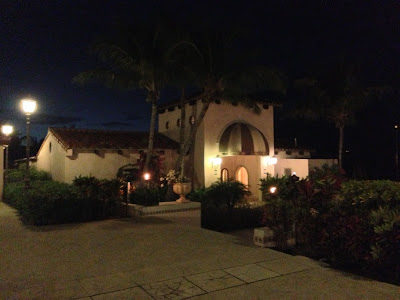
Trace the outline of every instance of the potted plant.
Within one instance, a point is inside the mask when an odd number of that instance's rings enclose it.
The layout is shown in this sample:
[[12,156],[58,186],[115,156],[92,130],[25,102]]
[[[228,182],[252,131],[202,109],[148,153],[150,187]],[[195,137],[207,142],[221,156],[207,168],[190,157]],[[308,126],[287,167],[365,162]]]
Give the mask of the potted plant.
[[183,176],[178,176],[177,172],[174,170],[170,170],[167,175],[166,177],[168,181],[168,183],[173,185],[173,191],[181,197],[175,201],[181,203],[185,203],[190,202],[185,196],[189,193],[191,192],[191,183],[187,177]]

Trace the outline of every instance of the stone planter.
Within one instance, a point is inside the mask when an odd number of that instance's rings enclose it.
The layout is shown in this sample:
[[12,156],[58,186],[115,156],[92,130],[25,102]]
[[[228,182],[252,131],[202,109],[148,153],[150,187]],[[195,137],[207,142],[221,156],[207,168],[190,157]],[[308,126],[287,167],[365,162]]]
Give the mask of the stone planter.
[[190,202],[189,200],[185,198],[185,194],[186,196],[191,190],[191,184],[190,182],[188,183],[175,183],[173,186],[173,190],[176,194],[180,195],[180,198],[176,200],[176,202],[181,203],[185,203]]

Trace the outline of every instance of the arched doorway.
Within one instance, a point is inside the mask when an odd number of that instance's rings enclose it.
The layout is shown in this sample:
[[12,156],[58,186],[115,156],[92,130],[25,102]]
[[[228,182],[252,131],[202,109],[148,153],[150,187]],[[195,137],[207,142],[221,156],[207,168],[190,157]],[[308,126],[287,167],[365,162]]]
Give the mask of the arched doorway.
[[248,186],[248,173],[245,167],[241,166],[236,171],[236,180],[247,186]]

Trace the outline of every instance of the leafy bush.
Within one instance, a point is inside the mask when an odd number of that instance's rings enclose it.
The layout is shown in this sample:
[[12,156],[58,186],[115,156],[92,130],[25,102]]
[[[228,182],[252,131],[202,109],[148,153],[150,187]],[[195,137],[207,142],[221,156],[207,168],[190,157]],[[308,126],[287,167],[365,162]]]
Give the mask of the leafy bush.
[[[20,182],[24,181],[25,175],[26,170],[23,168],[20,168],[16,169],[8,169],[6,179],[7,183],[11,183]],[[46,181],[51,180],[51,175],[48,173],[44,171],[38,170],[34,167],[30,167],[29,171],[30,173],[30,181]]]
[[91,177],[81,177],[74,180],[72,185],[49,180],[36,180],[31,182],[30,188],[26,191],[23,182],[8,183],[5,194],[9,203],[16,207],[20,216],[22,221],[27,224],[40,225],[63,223],[79,221],[85,221],[106,218],[115,214],[116,209],[119,198],[119,181],[115,180],[101,180]]
[[207,190],[206,188],[200,188],[192,191],[186,196],[187,198],[194,202],[198,202],[203,203],[205,199]]
[[133,192],[130,195],[130,203],[132,203],[145,206],[154,206],[159,204],[160,200],[162,200],[164,195],[163,191],[155,184],[149,182],[147,183],[140,183],[135,187]]
[[[324,257],[334,265],[359,268],[379,278],[396,282],[400,282],[400,210],[400,184],[392,181],[346,181],[341,173],[334,169],[325,168],[312,171],[307,179],[296,181],[286,177],[280,178],[268,178],[261,181],[261,187],[266,205],[264,219],[265,223],[278,233],[276,237],[282,236],[283,239],[287,237],[287,231],[294,223],[297,250],[306,255],[319,258]],[[270,193],[269,188],[273,185],[277,187],[276,193]]]
[[192,194],[193,198],[197,197],[202,202],[201,211],[201,226],[204,228],[220,231],[226,231],[260,226],[262,219],[262,209],[258,208],[252,208],[246,207],[245,196],[250,195],[250,193],[242,183],[235,181],[230,181],[226,182],[217,182],[205,189],[200,189]]
[[245,185],[237,181],[230,180],[226,182],[219,181],[215,183],[208,187],[205,193],[205,197],[203,203],[205,207],[226,208],[231,210],[238,205],[243,204],[245,196],[250,195],[250,192],[247,190]]
[[265,206],[263,222],[274,231],[274,237],[277,243],[277,248],[286,248],[288,239],[293,233],[293,228],[295,221],[296,209],[295,202],[297,191],[295,181],[290,177],[285,176],[281,178],[268,176],[266,178],[261,180],[261,189]]
[[78,177],[73,180],[73,185],[77,191],[77,194],[82,207],[81,220],[90,220],[104,218],[114,215],[119,201],[120,201],[120,180],[100,180],[94,177]]
[[13,207],[16,207],[17,203],[18,200],[22,197],[24,190],[24,182],[11,182],[13,183],[9,183],[5,184],[4,190],[3,201]]
[[36,181],[31,183],[31,187],[26,193],[26,190],[18,200],[16,206],[22,221],[27,224],[40,225],[71,222],[80,219],[77,214],[79,211],[79,201],[76,192],[71,185],[53,181]]

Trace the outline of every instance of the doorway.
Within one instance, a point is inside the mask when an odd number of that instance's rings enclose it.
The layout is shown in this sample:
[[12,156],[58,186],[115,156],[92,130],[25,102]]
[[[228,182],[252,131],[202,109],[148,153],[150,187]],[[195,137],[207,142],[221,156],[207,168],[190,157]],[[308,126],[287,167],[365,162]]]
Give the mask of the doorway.
[[236,180],[240,182],[246,186],[248,186],[248,173],[245,167],[241,166],[243,167],[239,167],[236,172]]

